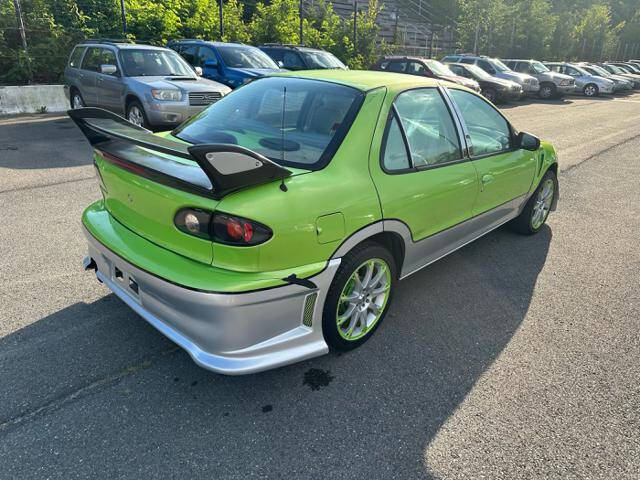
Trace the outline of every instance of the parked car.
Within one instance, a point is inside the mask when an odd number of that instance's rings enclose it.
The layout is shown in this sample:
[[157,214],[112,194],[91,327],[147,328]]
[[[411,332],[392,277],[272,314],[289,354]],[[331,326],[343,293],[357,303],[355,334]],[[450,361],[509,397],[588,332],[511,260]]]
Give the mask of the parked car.
[[524,95],[537,95],[540,89],[539,83],[537,79],[530,75],[522,73],[518,73],[513,71],[497,58],[491,58],[484,56],[480,56],[465,54],[459,55],[447,55],[441,60],[444,62],[469,64],[476,65],[492,76],[507,80],[514,81],[522,86]]
[[545,99],[556,97],[561,97],[567,94],[575,92],[575,80],[570,76],[551,71],[545,65],[540,62],[535,60],[505,59],[501,61],[513,71],[530,75],[537,79],[540,85],[540,89],[538,93],[539,97]]
[[631,63],[621,62],[608,62],[608,63],[619,67],[623,69],[626,73],[640,74],[640,67],[635,64]]
[[282,68],[293,71],[317,69],[348,69],[336,56],[329,52],[304,46],[285,44],[265,44],[258,47],[268,55]]
[[557,164],[555,148],[530,134],[520,132],[484,97],[462,86],[422,77],[365,71],[317,70],[287,73],[253,81],[167,134],[155,135],[122,125],[118,117],[100,109],[70,111],[70,115],[96,148],[95,160],[105,197],[84,210],[82,221],[89,248],[84,268],[95,270],[98,278],[137,313],[189,353],[200,366],[226,374],[247,374],[326,354],[329,348],[350,351],[370,339],[387,313],[399,281],[506,222],[523,235],[539,233],[558,199]]
[[625,77],[619,75],[613,74],[607,70],[598,65],[585,63],[580,63],[579,66],[591,74],[600,76],[608,79],[614,82],[614,93],[625,93],[631,91],[633,88],[633,82]]
[[242,44],[202,41],[204,40],[180,40],[167,43],[168,47],[178,52],[191,66],[201,68],[203,77],[225,84],[231,88],[236,88],[257,78],[282,71],[276,63],[266,54],[256,47]]
[[474,80],[459,76],[454,73],[445,65],[436,60],[419,57],[397,56],[386,56],[373,65],[371,70],[376,70],[397,73],[402,73],[439,79],[459,84],[467,87],[477,92],[481,91],[478,83]]
[[230,89],[222,84],[200,78],[190,66],[172,50],[145,45],[100,41],[86,41],[74,47],[64,72],[64,89],[72,108],[91,107],[101,107],[125,116],[131,123],[146,128],[168,128],[176,126],[224,96]]
[[476,65],[457,63],[445,64],[456,75],[475,80],[480,86],[482,94],[491,102],[504,101],[519,99],[523,93],[522,87],[518,83],[508,80],[500,79],[490,75]]
[[608,63],[599,63],[598,66],[606,71],[616,78],[620,78],[630,83],[632,89],[640,89],[640,75],[631,72],[626,70],[622,67]]
[[601,94],[610,94],[614,93],[615,82],[606,78],[592,74],[577,65],[564,62],[543,62],[550,70],[572,76],[576,82],[575,87],[577,93],[582,93],[589,97],[596,97]]

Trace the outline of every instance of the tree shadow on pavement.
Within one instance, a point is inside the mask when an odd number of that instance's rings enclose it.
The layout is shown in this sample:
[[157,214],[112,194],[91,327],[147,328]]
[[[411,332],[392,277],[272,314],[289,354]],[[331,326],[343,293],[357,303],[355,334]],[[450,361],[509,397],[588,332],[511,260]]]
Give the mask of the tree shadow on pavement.
[[[91,304],[75,304],[0,340],[3,385],[13,385],[0,396],[0,455],[6,459],[4,469],[14,477],[28,478],[31,471],[41,476],[89,476],[104,469],[122,477],[295,478],[430,478],[424,462],[424,450],[478,380],[500,354],[524,320],[532,298],[538,276],[545,263],[553,232],[546,225],[537,236],[523,237],[501,228],[401,282],[388,317],[366,345],[349,353],[329,355],[268,372],[240,377],[224,377],[200,368],[111,294]],[[55,444],[55,462],[46,452]]]

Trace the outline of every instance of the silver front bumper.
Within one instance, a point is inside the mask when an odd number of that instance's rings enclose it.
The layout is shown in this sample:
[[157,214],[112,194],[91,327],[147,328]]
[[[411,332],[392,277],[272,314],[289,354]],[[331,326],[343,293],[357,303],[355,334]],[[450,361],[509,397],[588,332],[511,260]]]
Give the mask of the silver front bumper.
[[196,363],[205,368],[222,374],[244,374],[253,373],[297,362],[327,353],[329,349],[322,335],[322,312],[326,294],[341,260],[333,259],[325,270],[311,279],[319,287],[313,290],[299,285],[290,285],[246,293],[216,293],[194,290],[174,284],[138,268],[112,252],[85,230],[88,244],[88,256],[85,260],[85,269],[92,259],[95,263],[97,277],[138,314],[167,337],[187,351]]

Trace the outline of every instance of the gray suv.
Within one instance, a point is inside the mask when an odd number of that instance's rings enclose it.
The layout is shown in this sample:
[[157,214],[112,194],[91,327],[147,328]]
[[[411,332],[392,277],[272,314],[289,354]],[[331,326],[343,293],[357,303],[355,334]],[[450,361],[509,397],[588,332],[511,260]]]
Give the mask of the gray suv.
[[548,99],[554,97],[561,97],[571,93],[575,93],[575,81],[573,77],[552,71],[539,61],[534,60],[502,59],[503,63],[507,65],[513,71],[530,75],[537,79],[540,85],[539,96],[544,99]]
[[230,92],[230,88],[217,82],[201,78],[174,50],[145,45],[107,41],[89,41],[77,45],[72,51],[64,74],[66,94],[72,108],[88,106],[105,108],[123,116],[133,123],[146,128],[171,128],[181,123]]

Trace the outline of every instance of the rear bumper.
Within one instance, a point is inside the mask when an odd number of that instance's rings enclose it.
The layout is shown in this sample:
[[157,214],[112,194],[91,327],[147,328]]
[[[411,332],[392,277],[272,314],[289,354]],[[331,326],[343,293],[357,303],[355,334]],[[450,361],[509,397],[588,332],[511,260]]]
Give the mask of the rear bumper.
[[218,373],[227,374],[249,374],[297,362],[327,353],[328,347],[323,338],[321,316],[326,293],[340,263],[339,259],[330,261],[327,268],[312,278],[317,288],[311,289],[297,285],[288,285],[244,293],[222,293],[206,292],[177,285],[148,272],[126,261],[97,240],[85,227],[84,232],[88,242],[88,256],[85,260],[85,268],[94,260],[97,277],[138,314],[167,337],[188,352],[198,365]]

